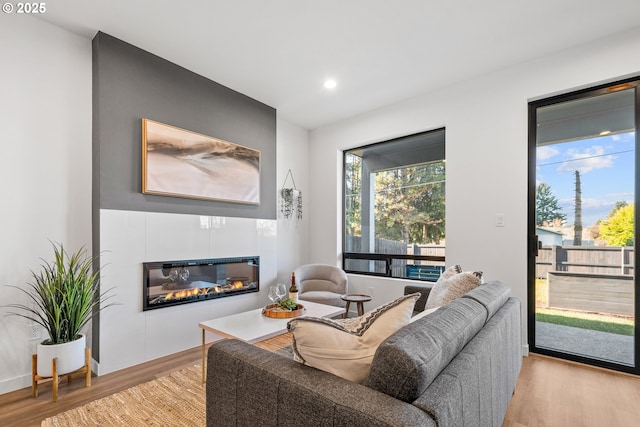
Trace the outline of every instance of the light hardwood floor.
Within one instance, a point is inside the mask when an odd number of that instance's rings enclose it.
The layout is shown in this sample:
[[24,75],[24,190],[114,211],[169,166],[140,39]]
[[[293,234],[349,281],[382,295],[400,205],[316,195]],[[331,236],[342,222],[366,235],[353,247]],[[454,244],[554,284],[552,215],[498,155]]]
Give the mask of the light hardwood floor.
[[532,355],[524,358],[521,372],[502,427],[542,426],[547,427],[605,427],[627,427],[640,426],[640,377],[587,366],[539,355]]
[[[615,427],[640,426],[640,377],[616,373],[533,354],[524,359],[521,373],[504,421],[503,427],[543,426],[582,427],[600,426]],[[33,400],[30,388],[0,395],[0,426],[35,427],[45,418],[135,385],[200,362],[201,348],[197,347],[180,353],[106,375],[93,378],[91,387],[85,389],[82,377],[75,378],[70,384],[61,381],[58,402],[51,402],[51,388],[49,383],[39,387],[40,395]]]

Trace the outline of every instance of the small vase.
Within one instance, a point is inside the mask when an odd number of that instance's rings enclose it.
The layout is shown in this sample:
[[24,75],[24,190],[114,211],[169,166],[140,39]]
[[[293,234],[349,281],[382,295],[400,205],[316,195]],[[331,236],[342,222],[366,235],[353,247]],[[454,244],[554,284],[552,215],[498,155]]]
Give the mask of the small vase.
[[57,357],[57,375],[63,375],[75,371],[81,368],[85,365],[85,358],[86,336],[81,334],[79,338],[74,341],[60,344],[46,345],[39,343],[37,349],[37,375],[44,377],[50,377],[53,375],[52,368],[52,360]]

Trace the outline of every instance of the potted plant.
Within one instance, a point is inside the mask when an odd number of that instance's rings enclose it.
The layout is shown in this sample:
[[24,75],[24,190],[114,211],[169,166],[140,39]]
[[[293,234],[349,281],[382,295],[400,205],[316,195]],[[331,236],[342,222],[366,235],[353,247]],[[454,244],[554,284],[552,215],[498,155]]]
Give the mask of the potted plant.
[[112,304],[103,304],[111,297],[106,295],[108,291],[101,294],[99,287],[99,269],[93,270],[93,264],[97,257],[88,256],[84,247],[72,254],[67,253],[62,244],[52,243],[55,257],[53,262],[43,261],[40,272],[36,273],[32,271],[33,280],[26,289],[13,286],[26,294],[30,304],[10,304],[5,306],[15,310],[7,313],[28,319],[44,327],[50,338],[38,344],[37,355],[37,374],[44,377],[52,376],[52,359],[57,357],[57,373],[61,375],[77,370],[85,365],[84,351],[86,346],[86,336],[80,332],[96,314]]

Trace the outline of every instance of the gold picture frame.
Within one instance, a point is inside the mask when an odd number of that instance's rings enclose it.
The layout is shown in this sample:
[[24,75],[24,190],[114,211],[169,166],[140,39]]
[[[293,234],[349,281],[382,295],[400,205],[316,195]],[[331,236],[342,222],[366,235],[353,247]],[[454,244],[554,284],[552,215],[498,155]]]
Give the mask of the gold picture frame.
[[142,192],[147,194],[258,205],[260,201],[260,160],[261,154],[258,150],[144,118],[142,122]]

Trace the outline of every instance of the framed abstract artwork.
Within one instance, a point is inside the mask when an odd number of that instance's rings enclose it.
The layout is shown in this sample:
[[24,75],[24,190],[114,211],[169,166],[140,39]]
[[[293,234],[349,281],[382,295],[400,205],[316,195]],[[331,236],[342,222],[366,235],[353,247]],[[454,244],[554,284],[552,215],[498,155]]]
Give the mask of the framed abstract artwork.
[[143,118],[142,123],[143,161],[142,192],[148,194],[249,204],[260,204],[260,151],[213,137]]

